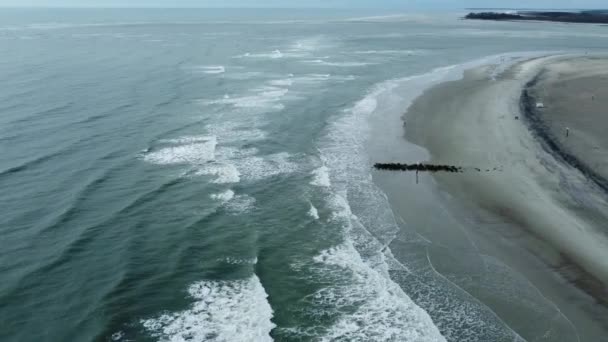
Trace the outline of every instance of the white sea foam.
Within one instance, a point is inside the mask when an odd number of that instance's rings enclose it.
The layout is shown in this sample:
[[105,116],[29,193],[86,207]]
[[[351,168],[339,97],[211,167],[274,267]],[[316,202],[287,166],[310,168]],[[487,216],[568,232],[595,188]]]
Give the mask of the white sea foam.
[[277,86],[284,86],[301,85],[305,86],[310,85],[315,85],[320,83],[331,82],[344,82],[351,81],[357,79],[357,76],[353,75],[343,75],[321,74],[305,74],[296,76],[291,75],[289,78],[271,81],[269,83],[270,85]]
[[294,78],[294,82],[315,84],[316,83],[328,81],[335,82],[342,82],[351,81],[357,79],[357,76],[353,75],[343,75],[321,74],[309,74]]
[[276,50],[272,52],[271,57],[271,58],[276,59],[284,57],[283,56],[283,52],[282,54],[280,50]]
[[333,76],[330,74],[310,74],[306,75],[297,77],[298,82],[315,83],[331,80],[329,79]]
[[120,331],[117,332],[112,334],[111,336],[111,340],[114,341],[120,341],[124,336],[124,332]]
[[255,108],[267,110],[282,110],[285,106],[280,102],[289,91],[288,89],[279,87],[267,86],[254,89],[253,91],[254,95],[238,96],[235,97],[227,95],[220,99],[202,102],[206,104],[214,104],[229,105],[235,108]]
[[312,173],[314,177],[310,184],[315,186],[324,187],[330,187],[331,185],[329,170],[326,166],[323,166],[313,171]]
[[[212,182],[218,184],[225,184],[238,183],[243,179],[250,181],[257,181],[270,177],[294,172],[299,168],[298,164],[292,161],[292,156],[285,152],[266,155],[259,155],[258,149],[253,147],[241,148],[230,144],[239,144],[266,139],[266,132],[253,128],[244,130],[240,124],[228,122],[223,124],[207,126],[207,130],[214,134],[213,136],[186,136],[158,141],[165,146],[157,150],[153,149],[147,149],[141,153],[145,161],[160,165],[185,165],[191,168],[183,172],[183,176],[214,176]],[[235,212],[242,212],[251,208],[255,202],[254,198],[238,197],[239,201],[232,206]]]
[[288,51],[284,52],[278,49],[271,52],[265,53],[247,53],[240,55],[235,56],[232,58],[243,59],[241,58],[262,59],[269,59],[273,60],[285,58],[299,58],[307,56],[307,54],[295,51]]
[[[333,195],[329,196],[328,206],[333,212],[330,218],[334,223],[341,223],[344,230],[345,242],[341,245],[323,252],[314,261],[327,266],[318,273],[331,278],[332,285],[319,291],[311,299],[322,308],[339,308],[331,312],[342,315],[324,337],[325,341],[345,340],[352,341],[384,340],[405,341],[444,341],[429,315],[414,303],[390,277],[388,269],[408,270],[393,257],[388,246],[399,229],[385,194],[373,182],[370,171],[371,162],[367,156],[365,143],[369,133],[369,118],[379,109],[378,102],[394,98],[392,92],[405,83],[414,90],[404,99],[400,97],[400,109],[429,87],[440,82],[461,77],[463,71],[473,66],[497,60],[501,57],[491,57],[465,65],[436,68],[430,73],[382,83],[375,87],[341,117],[330,124],[326,135],[319,147],[324,163],[328,167],[332,182]],[[450,323],[443,322],[442,327],[450,329]],[[477,323],[477,317],[469,319]]]
[[346,75],[316,74],[308,74],[296,76],[290,73],[289,77],[281,79],[273,80],[269,81],[268,84],[273,87],[288,87],[299,84],[302,85],[311,84],[315,84],[328,81],[340,82],[351,81],[357,78],[356,76],[352,75]]
[[352,61],[352,62],[348,61],[342,62],[332,62],[325,60],[319,59],[316,59],[312,60],[307,60],[303,61],[304,63],[318,65],[322,66],[341,67],[361,67],[366,66],[373,65],[376,63],[364,62],[356,62]]
[[287,78],[285,79],[281,79],[269,81],[269,84],[273,86],[281,87],[285,87],[292,86],[294,82],[294,79],[292,78]]
[[[262,140],[266,138],[266,132],[254,128],[250,129],[242,129],[239,124],[227,122],[222,124],[208,126],[207,130],[214,135],[208,136],[187,136],[171,139],[164,139],[158,142],[166,146],[157,150],[147,149],[142,152],[143,159],[148,162],[161,165],[183,164],[192,168],[183,175],[194,176],[214,176],[213,183],[220,184],[238,183],[241,179],[241,174],[235,163],[249,165],[242,168],[249,172],[253,170],[260,173],[262,169],[272,170],[272,166],[265,164],[262,157],[255,156],[259,151],[255,148],[240,148],[229,145]],[[268,164],[277,156],[271,157]],[[228,146],[221,146],[221,144],[228,144]]]
[[216,177],[213,181],[213,183],[218,184],[223,184],[236,183],[240,182],[240,174],[236,167],[232,164],[226,163],[216,163],[211,165],[207,165],[199,169],[195,172],[195,176],[207,175]]
[[322,36],[315,36],[307,38],[300,39],[293,43],[290,50],[293,51],[302,51],[311,52],[319,50],[323,48],[327,48],[328,44],[327,40]]
[[210,198],[216,200],[223,202],[221,203],[226,203],[230,201],[234,198],[235,194],[234,191],[230,190],[227,190],[221,193],[215,194],[210,195]]
[[327,81],[331,79],[337,79],[341,77],[333,77],[329,74],[308,74],[310,75],[295,76],[291,74],[288,78],[272,80],[267,83],[272,86],[281,87],[289,87],[295,84],[305,85],[308,84],[315,84]]
[[209,139],[205,141],[196,142],[184,145],[165,147],[157,151],[149,152],[144,155],[144,160],[151,163],[161,165],[184,164],[201,164],[215,160],[215,152],[217,141],[215,137],[209,137]]
[[184,341],[238,342],[261,341],[271,341],[270,332],[275,326],[272,322],[273,312],[267,300],[267,295],[258,277],[254,275],[248,279],[233,281],[202,281],[194,284],[188,289],[188,293],[195,301],[191,308],[180,312],[163,314],[159,317],[140,321],[145,329],[153,336],[162,341],[169,341],[173,342]]
[[[168,147],[155,152],[149,153],[143,157],[146,161],[161,165],[176,164],[184,164],[194,167],[188,174],[192,176],[215,176],[213,183],[220,184],[238,183],[243,179],[250,181],[255,181],[278,175],[291,173],[299,169],[299,165],[292,160],[292,156],[288,153],[284,152],[267,155],[258,155],[259,151],[255,148],[240,148],[232,146],[226,146],[214,147],[218,142],[215,136],[210,142],[198,137],[183,137],[178,139],[164,140],[165,143],[171,142],[175,144],[182,142],[186,144]],[[215,125],[213,131],[220,136],[220,143],[229,143],[255,141],[262,139],[266,135],[261,131],[239,131],[233,132],[229,124],[222,127]],[[227,137],[224,141],[223,135]]]
[[[319,148],[331,179],[330,188],[332,193],[328,198],[328,207],[332,210],[331,221],[342,225],[346,241],[341,245],[324,252],[314,260],[326,266],[319,274],[332,274],[332,285],[321,290],[311,299],[321,307],[335,308],[340,317],[323,338],[324,341],[344,340],[353,341],[383,340],[406,341],[445,341],[428,314],[414,303],[389,276],[389,262],[394,266],[399,263],[391,256],[388,246],[399,229],[385,195],[373,182],[370,171],[371,162],[365,152],[365,143],[369,133],[369,117],[378,110],[378,102],[399,85],[400,79],[379,84],[366,96],[347,110],[345,115],[332,122]],[[451,72],[451,67],[436,70],[437,82]],[[431,83],[436,78],[430,77]],[[351,202],[356,209],[351,209]]]
[[196,70],[206,74],[220,74],[225,73],[226,70],[224,66],[203,66],[196,68]]
[[[346,241],[340,245],[324,251],[313,260],[319,265],[319,276],[330,277],[333,284],[320,290],[308,299],[316,306],[329,309],[331,313],[341,313],[340,317],[320,340],[325,341],[345,340],[350,341],[445,341],[427,313],[415,304],[390,277],[388,271],[388,261],[384,251],[390,251],[370,234],[362,224],[365,220],[354,215],[346,196],[347,190],[338,190],[342,195],[337,193],[329,196],[328,205],[332,212],[331,221],[341,223],[345,229]],[[383,212],[374,212],[378,216],[372,218],[378,225],[383,225]],[[363,101],[369,105],[361,105],[359,110],[372,109],[371,101]],[[377,193],[364,191],[374,201],[378,199]],[[377,204],[371,203],[374,208]]]
[[278,49],[268,52],[249,52],[232,57],[240,59],[246,58],[253,59],[269,59],[271,60],[287,58],[299,58],[310,57],[313,52],[328,46],[326,39],[321,36],[316,36],[298,40],[285,49]]
[[292,173],[298,169],[298,164],[291,161],[291,155],[285,152],[264,156],[255,156],[242,159],[237,162],[237,168],[241,174],[242,178],[252,181],[260,180],[266,178],[279,175]]
[[338,340],[351,341],[445,341],[427,313],[416,305],[402,290],[398,285],[391,281],[388,277],[369,266],[367,262],[363,260],[352,243],[347,241],[343,245],[324,251],[315,258],[315,262],[324,265],[328,272],[345,274],[344,278],[336,284],[319,291],[312,296],[312,302],[332,307],[336,312],[350,311],[354,309],[352,313],[343,315],[327,332],[320,341],[334,341]]
[[308,212],[308,215],[316,220],[319,220],[320,217],[319,216],[318,210],[311,202],[310,207],[310,208]]
[[[240,159],[253,156],[259,153],[258,149],[254,147],[246,148],[240,148],[227,146],[225,147],[219,147],[216,149],[216,153],[218,160],[229,160]],[[244,142],[257,141],[263,138],[253,139],[252,137],[250,140],[246,134],[243,138],[239,139],[235,138],[226,140],[221,142],[235,143],[238,142]]]
[[226,257],[224,258],[220,258],[216,261],[220,262],[233,265],[253,265],[257,264],[258,260],[257,258],[242,258],[230,257]]
[[217,138],[214,136],[207,136],[201,135],[203,136],[196,135],[198,136],[184,136],[177,138],[168,139],[164,139],[159,141],[161,143],[174,144],[178,145],[189,144],[205,142],[207,142]]

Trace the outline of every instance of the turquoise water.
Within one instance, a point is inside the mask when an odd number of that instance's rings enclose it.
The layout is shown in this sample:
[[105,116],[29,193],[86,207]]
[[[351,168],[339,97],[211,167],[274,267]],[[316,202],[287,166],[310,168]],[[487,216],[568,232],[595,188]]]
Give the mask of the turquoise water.
[[[389,113],[404,112],[408,97],[421,92],[446,71],[440,68],[507,52],[603,49],[608,41],[608,32],[603,27],[549,24],[476,23],[457,20],[458,14],[413,14],[371,17],[371,13],[267,10],[1,10],[0,19],[0,209],[0,341],[185,341],[361,341],[446,340],[455,341],[513,340],[516,336],[508,327],[456,295],[449,284],[440,283],[398,261],[392,254],[407,254],[407,247],[397,252],[385,247],[399,234],[406,235],[411,228],[396,220],[384,193],[373,183],[370,165],[378,155],[369,156],[369,119],[381,120]],[[454,319],[456,303],[465,308],[466,319]],[[423,75],[408,89],[411,75]],[[425,243],[412,233],[411,244]]]

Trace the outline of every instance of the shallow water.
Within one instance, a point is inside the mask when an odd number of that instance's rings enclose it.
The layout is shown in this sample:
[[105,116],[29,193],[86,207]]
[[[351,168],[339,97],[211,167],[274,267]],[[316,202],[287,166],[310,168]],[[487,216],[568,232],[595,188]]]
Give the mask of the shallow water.
[[[183,10],[0,10],[0,114],[0,273],[0,340],[15,341],[157,340],[266,341],[351,340],[441,340],[440,332],[448,341],[511,340],[517,335],[483,304],[461,293],[452,283],[434,277],[426,266],[400,263],[406,253],[417,254],[425,241],[396,218],[383,191],[372,180],[371,164],[394,154],[382,148],[384,139],[370,136],[370,120],[393,120],[421,90],[449,76],[446,67],[502,53],[530,51],[573,51],[602,49],[608,41],[608,33],[600,26],[463,22],[449,13],[369,17],[369,13],[306,11],[294,14],[283,11]],[[398,236],[409,241],[397,250],[386,248]]]

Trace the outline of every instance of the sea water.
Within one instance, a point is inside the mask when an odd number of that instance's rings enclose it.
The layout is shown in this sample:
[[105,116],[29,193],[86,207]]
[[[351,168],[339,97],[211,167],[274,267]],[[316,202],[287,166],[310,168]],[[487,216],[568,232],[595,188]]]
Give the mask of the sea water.
[[[607,47],[608,33],[603,27],[537,23],[523,24],[460,21],[461,13],[379,13],[319,10],[96,10],[30,10],[0,9],[0,190],[0,341],[465,341],[515,340],[520,337],[480,302],[462,295],[459,289],[394,256],[389,243],[408,226],[394,217],[387,197],[372,179],[371,165],[376,158],[367,146],[381,143],[370,132],[370,121],[394,120],[387,125],[402,125],[398,119],[410,100],[431,85],[462,72],[461,64],[507,53],[592,50]],[[412,244],[426,241],[412,233]]]

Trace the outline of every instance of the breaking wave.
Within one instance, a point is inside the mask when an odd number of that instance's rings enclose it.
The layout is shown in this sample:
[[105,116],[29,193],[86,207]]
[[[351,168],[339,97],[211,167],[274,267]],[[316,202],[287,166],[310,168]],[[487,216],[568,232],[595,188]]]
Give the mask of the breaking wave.
[[201,341],[228,342],[271,341],[270,332],[275,326],[272,322],[273,311],[268,302],[266,293],[258,277],[254,275],[248,279],[233,281],[201,281],[190,286],[188,290],[189,295],[196,301],[189,309],[180,312],[164,314],[156,318],[147,319],[140,321],[146,330],[161,341]]

